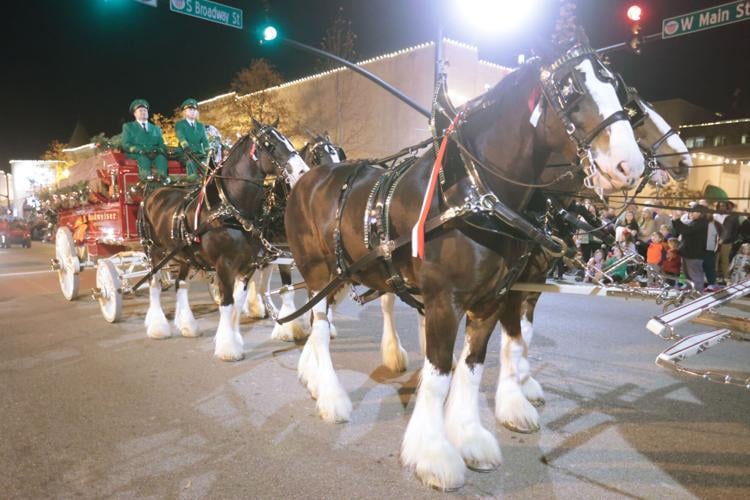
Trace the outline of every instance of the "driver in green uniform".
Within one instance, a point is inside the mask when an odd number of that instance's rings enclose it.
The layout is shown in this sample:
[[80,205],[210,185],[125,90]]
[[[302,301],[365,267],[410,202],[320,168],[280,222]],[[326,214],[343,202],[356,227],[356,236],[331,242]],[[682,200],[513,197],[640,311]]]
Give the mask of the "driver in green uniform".
[[[201,123],[197,121],[198,113],[197,103],[196,99],[188,98],[180,105],[185,119],[178,121],[175,125],[175,131],[179,145],[182,151],[191,153],[195,158],[201,162],[205,162],[210,147],[205,126]],[[198,163],[187,155],[183,155],[187,170],[187,176],[186,180],[193,181],[197,180],[198,168]]]
[[145,99],[136,99],[130,105],[130,111],[134,116],[135,120],[124,124],[122,128],[122,148],[128,158],[135,159],[137,163],[141,180],[147,180],[151,175],[151,168],[155,167],[158,178],[168,181],[168,166],[166,154],[166,148],[160,128],[148,121],[149,105]]

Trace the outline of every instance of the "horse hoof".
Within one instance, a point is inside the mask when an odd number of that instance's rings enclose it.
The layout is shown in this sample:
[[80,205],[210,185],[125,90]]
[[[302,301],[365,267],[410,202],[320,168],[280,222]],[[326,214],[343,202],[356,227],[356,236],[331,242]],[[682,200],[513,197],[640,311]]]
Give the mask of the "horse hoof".
[[347,394],[342,390],[335,390],[334,392],[326,394],[320,394],[317,400],[317,409],[320,416],[323,420],[329,423],[343,423],[349,421],[352,409],[352,404]]
[[148,337],[154,340],[162,340],[167,339],[171,336],[169,332],[155,331],[153,332],[149,332],[147,333]]
[[519,391],[509,395],[503,395],[498,405],[496,416],[502,425],[512,431],[520,433],[532,433],[540,430],[539,415],[537,411],[525,397]]
[[540,384],[532,377],[528,377],[525,382],[521,386],[521,390],[524,396],[533,406],[538,407],[544,406],[545,402],[544,392],[543,391]]
[[147,334],[149,338],[156,340],[161,340],[169,338],[171,335],[169,325],[165,320],[163,324],[153,324],[147,328]]
[[438,454],[427,457],[414,465],[416,476],[426,485],[441,492],[451,492],[456,491],[464,485],[466,468],[463,461],[455,448],[446,456]]
[[500,468],[501,464],[499,463],[486,463],[470,461],[466,461],[466,467],[475,472],[482,473],[486,473],[494,471]]
[[244,359],[244,354],[218,353],[214,355],[222,361],[229,362],[233,362],[240,361]]
[[201,336],[201,334],[199,331],[188,328],[182,328],[180,331],[181,336],[185,337],[186,338],[197,338]]
[[406,372],[408,365],[408,355],[405,349],[404,350],[401,346],[398,351],[392,350],[386,354],[384,354],[383,365],[390,370],[397,373]]

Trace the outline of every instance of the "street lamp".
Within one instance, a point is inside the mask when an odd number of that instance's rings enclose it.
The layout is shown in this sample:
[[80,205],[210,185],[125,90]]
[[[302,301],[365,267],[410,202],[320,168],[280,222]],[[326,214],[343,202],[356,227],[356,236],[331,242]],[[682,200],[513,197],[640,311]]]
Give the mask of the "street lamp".
[[526,26],[528,21],[534,13],[539,11],[539,0],[462,0],[456,4],[460,9],[462,17],[472,26],[483,32],[493,34],[501,34],[516,31]]

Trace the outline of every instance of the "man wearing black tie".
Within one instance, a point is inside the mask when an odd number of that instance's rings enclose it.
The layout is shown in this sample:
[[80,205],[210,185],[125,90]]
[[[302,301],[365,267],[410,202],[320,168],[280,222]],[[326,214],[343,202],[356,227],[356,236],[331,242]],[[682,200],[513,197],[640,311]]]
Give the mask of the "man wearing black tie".
[[130,106],[130,111],[134,116],[134,121],[123,124],[122,133],[122,148],[128,158],[135,159],[137,163],[141,180],[148,179],[151,175],[151,168],[155,167],[158,177],[168,181],[168,169],[166,153],[166,149],[161,130],[159,127],[148,121],[149,105],[145,99],[135,99]]

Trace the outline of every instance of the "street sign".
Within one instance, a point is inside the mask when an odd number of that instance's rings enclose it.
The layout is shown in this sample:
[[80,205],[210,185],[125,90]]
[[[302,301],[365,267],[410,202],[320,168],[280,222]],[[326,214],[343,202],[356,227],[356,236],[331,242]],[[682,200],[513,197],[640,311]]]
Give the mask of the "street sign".
[[157,0],[134,0],[137,2],[153,7],[157,7]]
[[243,10],[208,0],[170,0],[170,10],[174,12],[194,17],[238,29],[242,29],[243,25]]
[[669,18],[664,19],[662,23],[662,39],[671,38],[742,21],[750,20],[750,1],[746,0],[739,0],[732,2],[723,4],[713,7],[692,12]]

